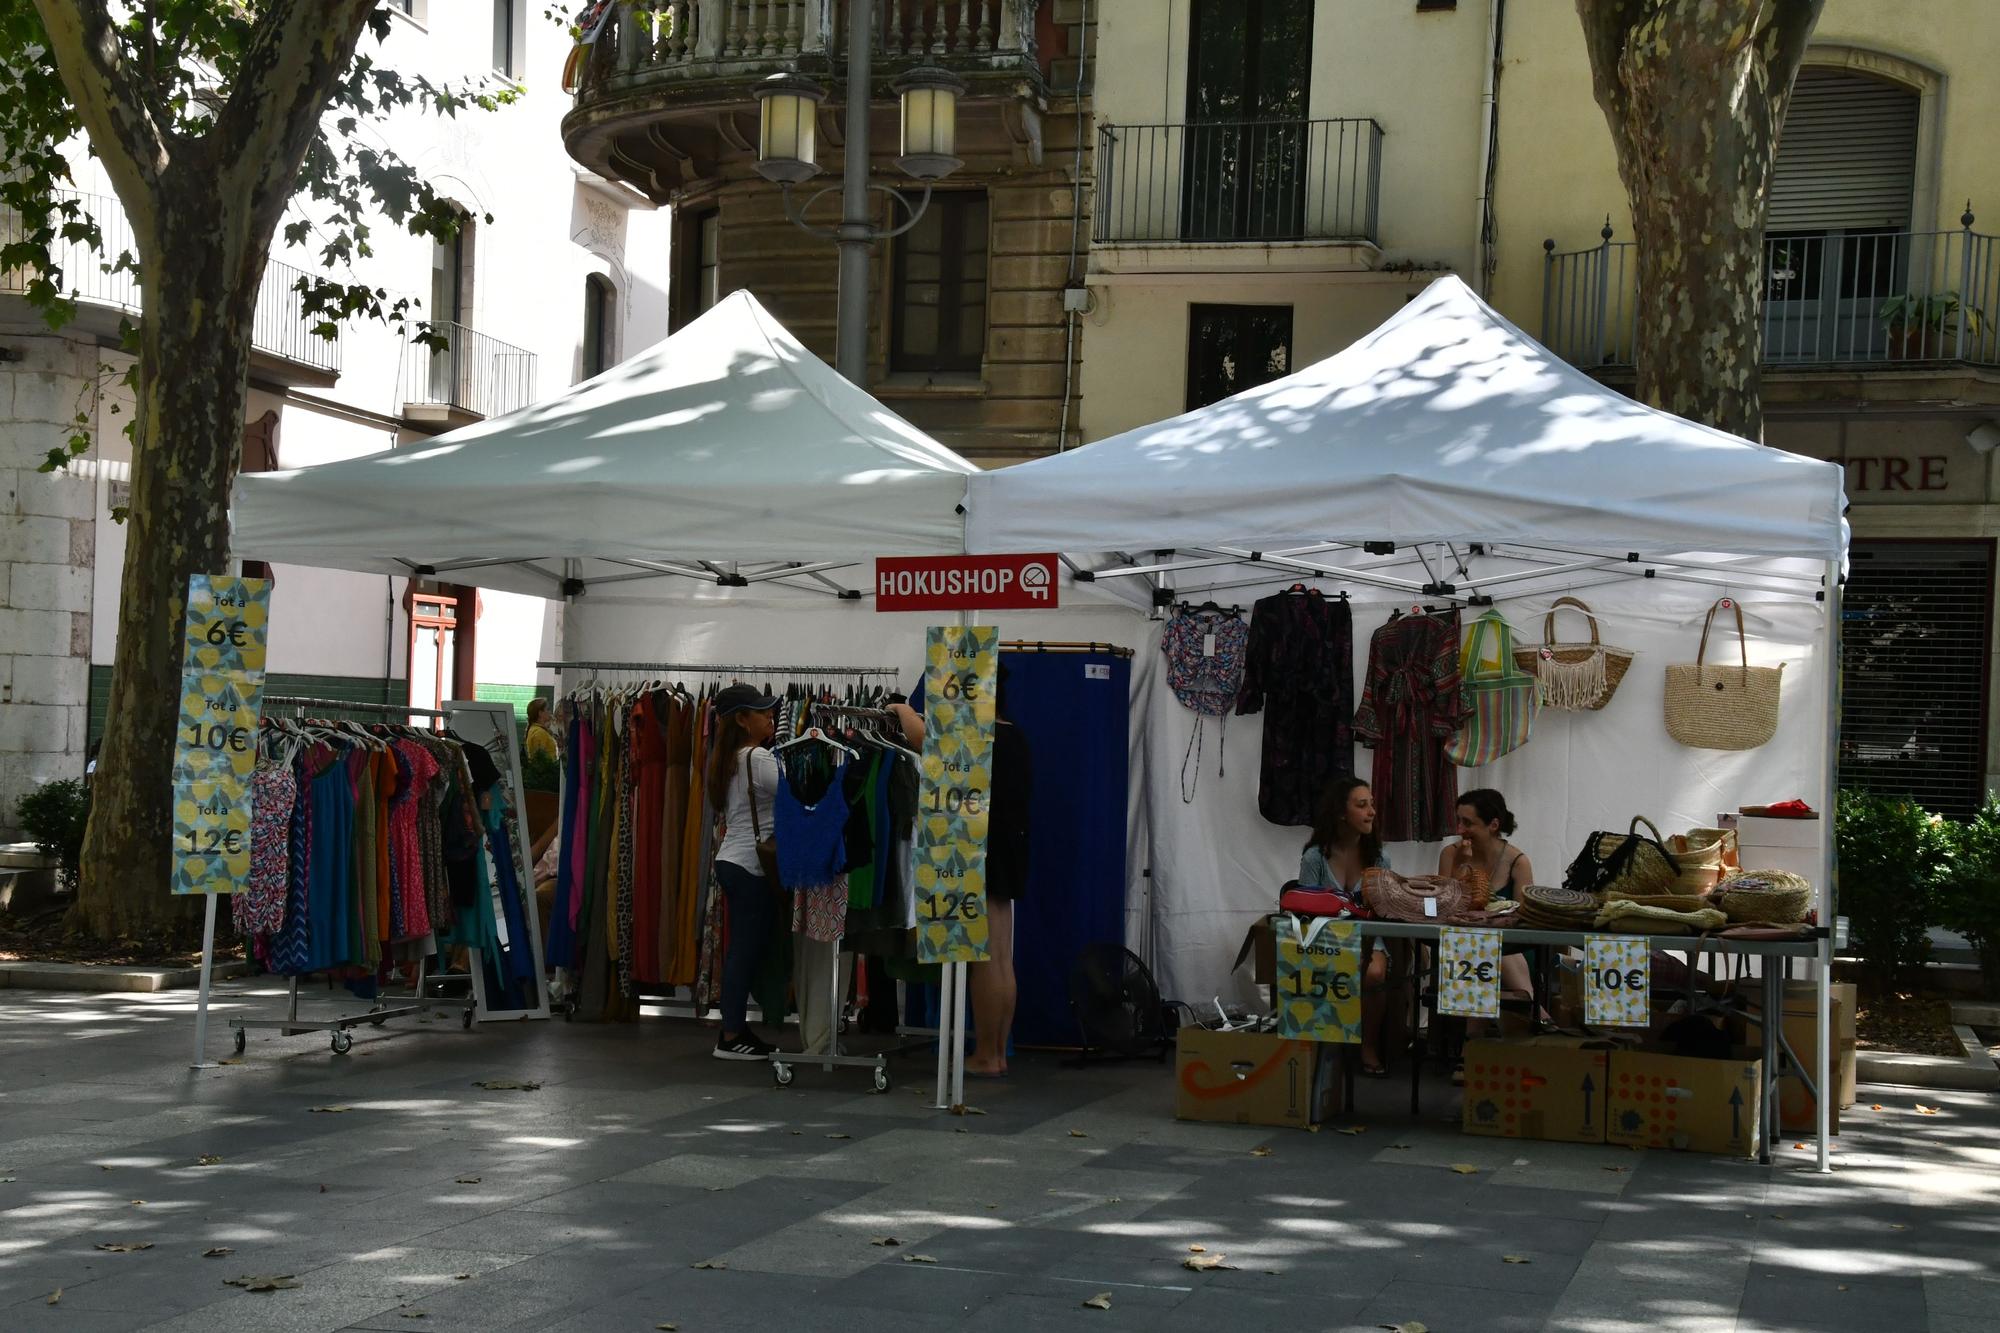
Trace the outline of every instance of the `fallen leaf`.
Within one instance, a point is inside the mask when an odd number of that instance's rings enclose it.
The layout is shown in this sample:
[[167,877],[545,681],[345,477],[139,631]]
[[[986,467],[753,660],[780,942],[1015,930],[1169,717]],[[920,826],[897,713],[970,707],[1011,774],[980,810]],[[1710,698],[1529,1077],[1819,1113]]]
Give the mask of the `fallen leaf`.
[[221,1156],[213,1154],[203,1154],[198,1159],[197,1164],[201,1166],[211,1166],[221,1164],[223,1160]]
[[113,1170],[116,1168],[111,1165],[101,1165],[100,1170],[108,1172]]
[[131,1206],[143,1206],[146,1201],[142,1199],[134,1199],[130,1201]]
[[323,1194],[329,1192],[329,1187],[325,1184],[320,1184],[318,1187],[318,1192]]
[[728,1267],[725,1262],[703,1260],[690,1266],[698,1270],[724,1270]]
[[268,1293],[273,1291],[298,1288],[302,1285],[291,1275],[246,1275],[233,1279],[225,1280],[224,1284],[240,1287],[247,1291]]
[[1083,1307],[1107,1311],[1111,1309],[1111,1293],[1105,1292],[1096,1295],[1082,1302]]
[[1267,1146],[1260,1146],[1252,1150],[1250,1155],[1254,1157],[1269,1157],[1274,1155],[1274,1150]]
[[1367,1126],[1350,1126],[1341,1128],[1338,1132],[1344,1135],[1357,1136],[1365,1133],[1367,1130]]
[[1076,1138],[1085,1138],[1089,1137],[1088,1133],[1075,1129],[1068,1130],[1069,1137]]
[[1511,1265],[1523,1265],[1532,1263],[1531,1257],[1520,1255],[1502,1255],[1503,1263]]
[[423,1319],[428,1317],[427,1312],[419,1311],[404,1311],[399,1313],[401,1318],[410,1319]]
[[63,1294],[63,1289],[58,1288],[47,1297],[46,1304],[50,1306],[57,1305],[60,1301]]
[[1188,1246],[1189,1253],[1206,1253],[1206,1246],[1195,1244]]
[[790,1131],[790,1135],[796,1137],[802,1135],[802,1131],[793,1130],[795,1131]]
[[1919,1114],[1930,1116],[1938,1115],[1940,1113],[1939,1108],[1928,1106],[1921,1104],[1916,1104],[1916,1109]]
[[468,1273],[459,1273],[453,1275],[455,1281],[463,1281],[470,1280],[474,1274]]
[[476,1082],[473,1086],[487,1090],[512,1090],[531,1091],[538,1090],[542,1085],[540,1081],[528,1082],[509,1080],[484,1080]]
[[1429,1333],[1428,1327],[1423,1323],[1416,1321],[1407,1321],[1395,1324],[1384,1324],[1377,1326],[1383,1329],[1391,1330],[1391,1333]]
[[1889,1224],[1890,1229],[1899,1230],[1906,1230],[1909,1228],[1904,1224]]
[[1276,1277],[1281,1275],[1279,1270],[1264,1270],[1265,1275]]
[[481,1183],[482,1178],[478,1176],[461,1176],[456,1178],[455,1183],[472,1185]]
[[1632,1169],[1627,1166],[1605,1166],[1600,1168],[1602,1170],[1615,1173],[1627,1173]]
[[216,1063],[223,1065],[238,1065],[242,1063],[241,1059],[237,1058],[226,1058]]
[[347,1105],[328,1105],[308,1108],[310,1113],[325,1113],[332,1114],[349,1112],[354,1108]]
[[1873,1111],[1882,1111],[1884,1108],[1882,1104],[1872,1104],[1870,1108]]
[[1226,1255],[1192,1255],[1183,1261],[1183,1267],[1189,1270],[1198,1272],[1219,1270],[1236,1271],[1235,1266],[1226,1264]]
[[721,1186],[704,1186],[705,1192],[725,1192],[727,1187]]
[[1412,1150],[1413,1145],[1407,1144],[1399,1143],[1390,1145],[1391,1150],[1404,1151]]
[[201,1257],[210,1258],[226,1257],[234,1253],[233,1247],[213,1247],[203,1252]]
[[958,1127],[953,1131],[958,1134],[970,1134],[969,1130],[963,1127]]
[[1846,1285],[1837,1285],[1836,1291],[1845,1292],[1851,1289]]
[[902,1256],[905,1262],[924,1264],[934,1264],[938,1262],[934,1257],[920,1254]]
[[1794,1150],[1804,1150],[1807,1146],[1804,1142],[1794,1143]]
[[849,1140],[852,1136],[845,1133],[830,1133],[824,1136],[830,1140]]
[[1471,1164],[1458,1163],[1451,1165],[1450,1170],[1457,1174],[1466,1175],[1479,1174],[1481,1169]]
[[898,1247],[903,1243],[896,1237],[872,1237],[870,1244],[877,1247]]
[[148,1250],[154,1247],[153,1242],[124,1242],[122,1243],[99,1243],[94,1247],[100,1251],[115,1253],[125,1253]]
[[655,1324],[655,1329],[660,1331],[660,1333],[677,1333],[678,1325],[669,1321]]
[[1786,1220],[1786,1215],[1782,1213],[1774,1213],[1769,1216],[1776,1220]]

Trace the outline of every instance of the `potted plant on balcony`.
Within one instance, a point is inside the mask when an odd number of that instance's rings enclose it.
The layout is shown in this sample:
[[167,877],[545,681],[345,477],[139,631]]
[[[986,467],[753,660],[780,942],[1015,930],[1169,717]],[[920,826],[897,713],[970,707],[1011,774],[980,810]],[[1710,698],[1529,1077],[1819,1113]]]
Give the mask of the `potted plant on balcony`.
[[1976,306],[1966,304],[1957,291],[1945,291],[1929,295],[1897,294],[1887,299],[1878,311],[1878,318],[1888,338],[1888,358],[1896,360],[1935,359],[1943,355],[1947,336],[1956,334],[1961,325],[1967,335],[1976,337],[1983,329],[1984,313]]

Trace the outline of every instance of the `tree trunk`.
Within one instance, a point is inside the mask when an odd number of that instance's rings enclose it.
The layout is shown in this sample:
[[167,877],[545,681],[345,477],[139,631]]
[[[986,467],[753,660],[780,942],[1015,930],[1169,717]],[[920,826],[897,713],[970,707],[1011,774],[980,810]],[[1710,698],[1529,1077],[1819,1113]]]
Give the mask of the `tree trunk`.
[[1762,346],[1763,233],[1776,148],[1795,75],[1824,0],[1577,0],[1591,59],[1596,97],[1609,123],[1632,213],[1637,249],[1636,396],[1645,403],[1759,441],[1763,430],[1759,370]]
[[73,924],[96,938],[185,939],[194,927],[193,900],[170,896],[173,760],[182,668],[183,619],[189,575],[228,573],[228,499],[240,452],[256,285],[242,280],[242,217],[213,207],[212,192],[191,173],[179,173],[159,190],[154,253],[171,261],[146,260],[142,276],[146,305],[140,336],[128,541],[122,577],[112,688],[82,863],[82,883]]

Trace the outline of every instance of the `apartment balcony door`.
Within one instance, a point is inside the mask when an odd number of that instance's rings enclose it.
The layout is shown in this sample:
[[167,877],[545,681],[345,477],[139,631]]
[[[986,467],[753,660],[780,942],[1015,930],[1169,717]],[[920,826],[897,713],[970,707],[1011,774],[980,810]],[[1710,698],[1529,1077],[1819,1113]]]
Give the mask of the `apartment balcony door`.
[[1181,237],[1189,241],[1287,240],[1304,236],[1313,0],[1194,0],[1190,23],[1187,109],[1181,156]]
[[438,709],[445,699],[452,697],[451,689],[454,684],[458,598],[449,595],[415,592],[409,598],[408,704],[415,708]]

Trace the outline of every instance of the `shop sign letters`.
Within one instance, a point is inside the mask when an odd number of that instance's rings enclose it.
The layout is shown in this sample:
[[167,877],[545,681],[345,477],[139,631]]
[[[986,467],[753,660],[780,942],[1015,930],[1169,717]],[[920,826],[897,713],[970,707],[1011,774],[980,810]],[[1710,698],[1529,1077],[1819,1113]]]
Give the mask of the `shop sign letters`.
[[992,627],[932,627],[928,632],[924,681],[926,729],[922,761],[916,855],[918,958],[921,963],[985,961],[989,956],[985,877],[992,771],[999,631]]
[[248,877],[251,847],[251,779],[255,766],[266,653],[270,583],[266,580],[194,574],[190,579],[184,628],[183,672],[174,769],[172,890],[173,894],[238,892]]
[[1355,922],[1323,917],[1306,924],[1294,915],[1284,914],[1273,918],[1276,953],[1275,977],[1279,1036],[1329,1043],[1355,1044],[1361,1042],[1361,941]]
[[883,612],[1057,609],[1059,558],[1053,554],[923,557],[879,557],[876,561],[876,609]]
[[1441,928],[1439,938],[1440,993],[1437,1011],[1442,1014],[1464,1017],[1495,1018],[1499,1016],[1499,997],[1501,962],[1501,934],[1496,931],[1446,928]]
[[1647,939],[1642,936],[1591,935],[1586,938],[1585,1020],[1588,1025],[1611,1027],[1646,1027],[1650,1020],[1649,1000],[1650,956]]

